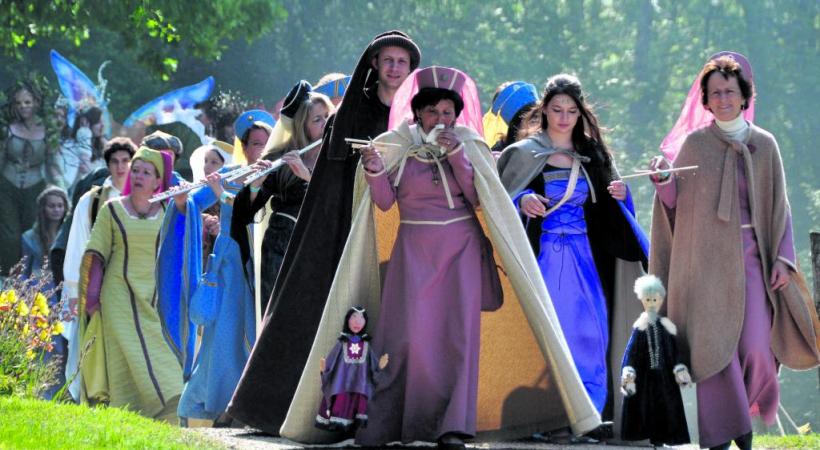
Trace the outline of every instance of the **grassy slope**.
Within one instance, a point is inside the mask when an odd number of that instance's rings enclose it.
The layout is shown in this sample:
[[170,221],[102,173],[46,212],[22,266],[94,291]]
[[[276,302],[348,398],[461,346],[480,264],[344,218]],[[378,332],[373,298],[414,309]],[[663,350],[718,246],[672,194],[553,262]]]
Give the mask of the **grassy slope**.
[[816,433],[811,433],[803,436],[795,435],[780,436],[770,435],[755,435],[753,439],[753,445],[755,448],[776,449],[820,449],[820,434]]
[[219,445],[189,431],[142,417],[134,413],[114,408],[92,409],[82,406],[0,396],[0,449],[29,448],[44,448],[55,449],[84,447],[107,448],[156,448],[179,449],[185,448],[208,449],[218,449]]

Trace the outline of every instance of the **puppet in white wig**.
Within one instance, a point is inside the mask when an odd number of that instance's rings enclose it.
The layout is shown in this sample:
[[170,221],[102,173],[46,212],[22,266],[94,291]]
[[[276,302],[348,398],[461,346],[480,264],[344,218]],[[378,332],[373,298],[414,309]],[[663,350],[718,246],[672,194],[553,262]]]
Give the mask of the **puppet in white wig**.
[[634,291],[644,306],[644,311],[634,323],[632,334],[625,351],[622,366],[621,391],[626,396],[623,405],[621,438],[625,440],[649,440],[654,445],[678,445],[690,442],[679,386],[686,387],[692,383],[688,369],[678,354],[675,341],[677,330],[673,322],[667,318],[659,315],[666,293],[660,279],[653,275],[646,275],[636,279]]

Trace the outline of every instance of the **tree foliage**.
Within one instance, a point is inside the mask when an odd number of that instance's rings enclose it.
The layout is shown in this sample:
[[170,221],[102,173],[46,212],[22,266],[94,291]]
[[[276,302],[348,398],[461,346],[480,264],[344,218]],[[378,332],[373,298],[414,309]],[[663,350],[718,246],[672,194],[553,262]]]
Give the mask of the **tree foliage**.
[[7,25],[5,39],[0,39],[0,46],[7,56],[21,59],[27,50],[44,39],[69,42],[78,47],[90,39],[93,30],[106,29],[117,35],[126,48],[133,49],[139,63],[166,81],[178,68],[178,61],[173,55],[180,50],[204,60],[219,60],[225,47],[225,40],[241,37],[251,40],[266,32],[272,24],[286,17],[286,10],[275,0],[228,0],[199,2],[164,0],[40,0],[23,2],[14,1],[0,2],[0,20]]

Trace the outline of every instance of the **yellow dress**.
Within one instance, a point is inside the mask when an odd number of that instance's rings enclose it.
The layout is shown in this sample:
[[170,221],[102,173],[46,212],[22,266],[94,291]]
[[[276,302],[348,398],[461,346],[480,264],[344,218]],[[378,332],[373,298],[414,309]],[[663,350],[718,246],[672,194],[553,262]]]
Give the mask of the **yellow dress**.
[[[104,272],[100,296],[100,317],[109,405],[116,407],[126,407],[145,416],[173,421],[176,417],[176,408],[182,388],[182,369],[165,338],[159,314],[156,309],[156,286],[154,272],[159,232],[162,223],[163,211],[158,211],[154,216],[143,219],[129,215],[122,203],[124,196],[110,200],[100,210],[87,245],[83,265],[83,279],[87,280],[91,254],[103,259]],[[91,337],[88,328],[83,336],[84,345]],[[98,359],[94,358],[86,362],[97,364]],[[85,368],[100,372],[100,367]]]

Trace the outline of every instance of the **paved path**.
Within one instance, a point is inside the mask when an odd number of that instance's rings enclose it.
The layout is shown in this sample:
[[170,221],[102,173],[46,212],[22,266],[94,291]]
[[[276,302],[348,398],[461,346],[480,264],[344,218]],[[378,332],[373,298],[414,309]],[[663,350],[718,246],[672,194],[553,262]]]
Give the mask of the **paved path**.
[[[323,449],[356,449],[351,439],[331,446],[309,446],[296,443],[283,438],[277,438],[258,433],[250,429],[196,428],[195,431],[224,444],[228,448],[234,449],[267,450]],[[565,445],[548,444],[531,440],[524,441],[473,443],[466,444],[468,449],[506,450],[511,449],[540,450],[548,450],[568,448],[575,450],[612,450],[645,449],[652,447],[625,446],[608,444],[591,445],[587,444]],[[404,446],[388,446],[388,450],[411,449],[435,449],[435,444],[419,442]],[[675,447],[682,450],[698,450],[697,445]]]

